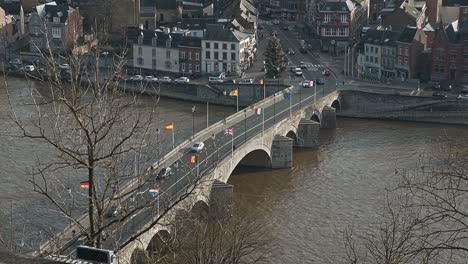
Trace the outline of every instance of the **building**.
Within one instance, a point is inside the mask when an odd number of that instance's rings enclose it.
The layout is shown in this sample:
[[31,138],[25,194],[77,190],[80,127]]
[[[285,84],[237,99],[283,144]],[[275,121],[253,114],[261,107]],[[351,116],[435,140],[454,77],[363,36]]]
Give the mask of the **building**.
[[419,68],[418,59],[419,56],[422,51],[422,45],[415,39],[416,31],[417,31],[416,27],[405,27],[396,42],[397,46],[396,61],[395,59],[396,77],[403,81],[407,79],[419,77],[418,66]]
[[241,75],[242,71],[251,66],[256,53],[255,38],[253,34],[244,33],[221,24],[212,24],[206,26],[206,34],[202,41],[202,71],[205,73],[215,73],[224,72],[228,75]]
[[179,71],[183,73],[201,73],[202,65],[202,57],[201,38],[195,37],[188,37],[184,36],[179,43],[179,63],[180,67]]
[[346,46],[350,38],[351,20],[351,10],[355,7],[350,0],[345,1],[333,0],[328,0],[319,8],[319,17],[317,23],[317,34],[321,41],[321,48],[329,50],[336,48],[336,46]]
[[177,21],[182,17],[183,7],[180,1],[174,0],[160,0],[156,1],[152,0],[140,0],[139,20],[139,24],[143,25],[145,29],[154,30],[160,26],[166,23],[172,23]]
[[401,31],[407,26],[416,27],[416,22],[417,18],[409,13],[404,10],[406,9],[399,7],[391,7],[389,8],[383,8],[381,16],[381,25],[392,30],[397,31]]
[[[55,51],[65,51],[71,49],[76,46],[78,41],[83,35],[83,19],[78,10],[76,10],[67,5],[58,5],[54,2],[49,3],[37,6],[35,12],[30,15],[29,20],[29,32],[32,44],[39,49],[46,49],[50,48]],[[33,51],[38,49],[31,48],[32,52]]]
[[458,21],[457,21],[445,26],[441,26],[436,29],[431,56],[431,80],[439,81],[446,80],[462,80],[464,71],[464,47],[460,41],[459,26]]
[[5,2],[0,5],[0,54],[5,55],[7,54],[7,49],[15,43],[24,37],[26,32],[25,27],[25,20],[23,8],[20,2]]
[[134,67],[150,70],[172,72],[179,72],[180,68],[179,65],[179,50],[178,46],[182,39],[183,35],[160,31],[144,30],[140,28],[133,28],[128,31],[129,42],[132,44],[133,54],[133,63]]
[[375,24],[379,23],[379,18],[382,11],[384,7],[385,1],[383,0],[368,0],[367,2],[368,6],[367,11],[367,15],[368,23],[372,25]]

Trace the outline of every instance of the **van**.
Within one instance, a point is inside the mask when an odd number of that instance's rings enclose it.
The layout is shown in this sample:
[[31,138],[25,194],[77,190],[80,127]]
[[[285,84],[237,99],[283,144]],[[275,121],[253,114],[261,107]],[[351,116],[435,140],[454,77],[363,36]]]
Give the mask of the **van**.
[[223,83],[223,79],[222,79],[218,77],[209,77],[209,83]]

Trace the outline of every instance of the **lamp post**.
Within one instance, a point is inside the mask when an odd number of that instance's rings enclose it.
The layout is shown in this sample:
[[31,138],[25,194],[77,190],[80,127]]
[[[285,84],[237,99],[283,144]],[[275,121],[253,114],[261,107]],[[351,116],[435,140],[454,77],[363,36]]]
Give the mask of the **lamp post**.
[[276,94],[277,93],[273,94],[274,99],[274,103],[273,107],[274,105],[273,111],[274,109],[274,125],[276,122],[276,108],[275,110],[276,106],[276,101],[275,96],[276,98]]
[[194,114],[195,112],[196,107],[194,105],[192,108],[192,138],[194,138],[195,130]]
[[157,153],[158,167],[159,169],[160,163],[160,148],[159,137],[160,131],[158,127],[156,130],[157,147]]
[[244,114],[244,136],[245,142],[247,141],[246,130],[246,112],[247,110],[245,109],[243,110]]

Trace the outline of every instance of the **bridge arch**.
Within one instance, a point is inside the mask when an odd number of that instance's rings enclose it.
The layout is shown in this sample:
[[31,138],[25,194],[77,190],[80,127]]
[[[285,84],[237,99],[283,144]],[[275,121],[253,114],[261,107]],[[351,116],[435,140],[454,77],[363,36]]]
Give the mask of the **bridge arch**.
[[310,119],[313,121],[320,123],[320,117],[318,113],[314,112]]
[[143,263],[147,262],[148,258],[149,258],[148,253],[148,252],[142,249],[138,248],[134,250],[131,256],[130,263],[131,264]]
[[172,237],[168,230],[159,230],[151,239],[146,249],[146,251],[150,253],[151,254],[158,254],[163,255],[167,253],[168,249],[168,242],[169,244],[172,238]]
[[292,130],[291,130],[287,132],[285,136],[294,140],[294,145],[297,145],[298,144],[298,140],[296,132]]
[[270,156],[266,151],[259,149],[251,151],[247,154],[239,161],[238,165],[240,165],[252,167],[259,167],[263,168],[272,166],[271,165],[271,160]]
[[190,211],[191,216],[195,217],[198,219],[206,219],[208,218],[209,210],[209,205],[203,200],[198,200],[192,207]]
[[331,104],[330,106],[336,109],[336,111],[342,110],[341,109],[341,104],[339,100],[334,100]]

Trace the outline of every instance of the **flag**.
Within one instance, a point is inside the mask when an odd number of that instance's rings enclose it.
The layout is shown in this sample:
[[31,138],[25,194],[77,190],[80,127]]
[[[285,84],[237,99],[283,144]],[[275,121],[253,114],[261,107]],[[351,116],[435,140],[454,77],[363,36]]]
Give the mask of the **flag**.
[[196,163],[196,156],[194,155],[192,155],[190,156],[188,161],[191,163]]
[[236,97],[238,96],[238,89],[237,89],[230,91],[229,96]]
[[233,136],[233,128],[228,128],[226,129],[225,129],[224,133],[225,135],[229,135]]
[[83,188],[88,189],[89,187],[89,181],[83,181],[81,182],[80,183],[80,187]]
[[284,94],[284,99],[290,99],[291,94],[289,93],[284,93],[283,96]]
[[148,192],[151,196],[155,196],[159,194],[159,189],[155,188],[153,189],[149,189]]
[[264,84],[264,80],[262,79],[260,79],[259,82],[260,85],[263,85]]
[[255,108],[255,112],[258,116],[259,115],[263,114],[264,110],[263,108]]
[[165,130],[173,130],[174,126],[172,122],[171,124],[169,124],[165,126]]

